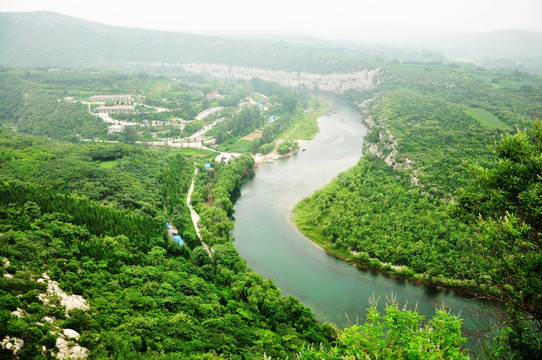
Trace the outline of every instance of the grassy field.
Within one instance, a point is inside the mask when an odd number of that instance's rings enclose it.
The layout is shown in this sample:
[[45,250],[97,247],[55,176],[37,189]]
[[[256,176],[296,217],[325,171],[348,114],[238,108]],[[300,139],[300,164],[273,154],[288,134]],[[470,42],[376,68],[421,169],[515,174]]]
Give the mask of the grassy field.
[[311,98],[309,102],[308,112],[298,111],[294,114],[296,119],[288,127],[278,138],[285,140],[311,140],[318,134],[319,130],[317,123],[317,119],[328,111],[330,104],[324,100],[320,99]]
[[257,129],[251,133],[241,138],[241,140],[252,141],[253,141],[262,137],[262,131],[261,129]]
[[113,168],[117,164],[117,160],[113,160],[109,161],[102,161],[99,165],[100,168],[109,169]]
[[235,142],[231,144],[225,146],[221,146],[218,148],[222,151],[231,152],[242,153],[249,152],[251,151],[251,147],[252,141],[244,140],[240,139]]
[[493,114],[483,109],[475,108],[470,108],[466,110],[465,109],[465,113],[479,122],[483,126],[487,128],[493,129],[508,130],[510,127],[505,123],[500,120]]

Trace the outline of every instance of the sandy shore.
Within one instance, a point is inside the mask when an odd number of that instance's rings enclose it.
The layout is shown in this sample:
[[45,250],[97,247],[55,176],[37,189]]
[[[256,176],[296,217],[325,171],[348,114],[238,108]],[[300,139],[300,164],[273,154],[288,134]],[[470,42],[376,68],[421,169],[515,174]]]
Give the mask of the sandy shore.
[[286,157],[286,155],[291,154],[297,151],[301,151],[311,140],[293,140],[299,144],[299,148],[288,153],[284,154],[279,154],[276,149],[284,140],[276,140],[275,143],[275,149],[269,153],[265,154],[259,154],[253,155],[254,160],[256,164],[263,164],[269,162],[267,161],[272,161],[277,160],[281,158]]

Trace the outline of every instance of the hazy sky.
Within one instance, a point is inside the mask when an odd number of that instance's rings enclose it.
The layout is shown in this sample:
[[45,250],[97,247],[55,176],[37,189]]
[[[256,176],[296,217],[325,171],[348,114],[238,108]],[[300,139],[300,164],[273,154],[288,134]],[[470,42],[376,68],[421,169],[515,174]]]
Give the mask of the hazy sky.
[[394,28],[398,25],[428,29],[443,29],[461,32],[473,32],[517,28],[542,32],[542,0],[330,0],[272,0],[268,1],[246,0],[179,0],[175,1],[157,0],[148,1],[100,0],[81,1],[77,0],[0,0],[0,12],[46,10],[113,25],[198,33],[273,33],[310,34],[332,37],[347,34],[354,35]]

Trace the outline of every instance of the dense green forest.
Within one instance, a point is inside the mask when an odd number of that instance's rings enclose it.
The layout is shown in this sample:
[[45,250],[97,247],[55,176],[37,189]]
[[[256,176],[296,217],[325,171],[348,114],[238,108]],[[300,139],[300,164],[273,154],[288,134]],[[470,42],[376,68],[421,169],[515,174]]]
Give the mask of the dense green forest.
[[[170,215],[167,208],[183,205],[177,199],[187,192],[188,176],[193,170],[192,160],[206,161],[204,154],[185,150],[150,149],[116,144],[73,144],[14,134],[7,129],[2,132],[3,170],[7,169],[1,186],[0,223],[1,255],[6,266],[1,268],[2,334],[23,339],[26,345],[18,353],[21,358],[51,358],[63,329],[73,329],[81,335],[77,341],[71,340],[71,347],[87,347],[91,358],[146,358],[150,356],[180,358],[262,358],[263,354],[279,358],[291,357],[305,346],[326,346],[335,338],[337,329],[328,324],[319,324],[310,311],[292,297],[283,297],[274,285],[248,269],[233,246],[216,231],[222,230],[227,237],[232,227],[221,225],[216,216],[229,223],[235,191],[239,189],[241,179],[253,164],[252,157],[243,156],[231,164],[216,163],[205,181],[210,192],[212,206],[200,205],[201,223],[209,234],[204,238],[214,245],[212,257],[196,243],[187,242],[188,246],[178,246],[165,233],[164,221]],[[122,160],[150,170],[144,173],[133,165],[127,173],[138,173],[119,185],[119,199],[109,197],[92,199],[79,191],[86,179],[83,172],[77,186],[70,187],[57,176],[48,177],[37,168],[32,172],[20,165],[41,159],[46,147],[49,161],[54,160],[69,173],[88,168],[99,171],[100,167],[110,177],[128,177],[123,171]],[[56,300],[50,303],[43,298],[47,285],[36,280],[44,273],[70,294],[81,295],[89,303],[89,309],[67,309]],[[458,319],[441,313],[447,319],[441,328],[447,334],[442,350],[457,349],[461,343]],[[152,194],[158,207],[154,214],[138,210],[137,204]],[[397,335],[415,331],[422,320],[414,313],[403,328],[399,328]],[[140,197],[131,202],[122,201],[122,193],[128,193],[133,186],[137,186]],[[187,175],[176,185],[170,181],[170,171]],[[354,328],[343,337],[355,337],[359,330]],[[185,218],[183,222],[175,222],[179,230],[190,221]],[[373,349],[389,348],[384,341]],[[180,210],[177,219],[187,215]],[[401,344],[394,349],[401,352]],[[158,193],[153,183],[161,189]]]
[[[336,332],[330,325],[319,324],[308,309],[291,297],[282,297],[273,283],[250,271],[229,242],[216,241],[211,258],[205,251],[202,257],[200,244],[190,240],[188,234],[193,231],[184,203],[194,164],[207,160],[206,154],[184,150],[153,149],[111,144],[69,144],[14,134],[9,130],[2,130],[2,177],[0,213],[1,255],[7,265],[1,269],[2,338],[7,334],[23,339],[26,343],[19,355],[24,358],[50,357],[61,328],[72,328],[82,334],[77,343],[88,348],[92,358],[143,358],[161,355],[167,358],[231,355],[237,358],[261,358],[264,352],[271,356],[284,358],[305,343],[328,343]],[[87,311],[74,309],[68,313],[59,303],[48,303],[38,296],[47,287],[35,280],[45,272],[65,291],[85,297],[91,308]],[[232,186],[238,186],[241,175],[236,163],[221,167],[212,195],[222,204],[221,196],[228,200],[233,187],[229,185],[231,176],[236,177]],[[177,246],[165,232],[165,219],[172,219],[186,241],[184,246]],[[115,185],[112,194],[87,194],[84,189],[108,188]],[[23,313],[21,318],[9,314],[18,309]],[[53,320],[42,325],[44,316],[50,316]],[[41,355],[41,345],[48,347],[47,353]],[[50,174],[56,166],[64,171]]]
[[[365,347],[357,347],[358,338],[368,329],[355,327],[346,332],[334,344],[337,332],[333,325],[317,323],[309,309],[290,296],[282,297],[274,284],[249,270],[229,241],[214,245],[211,258],[199,245],[179,246],[166,236],[163,223],[145,213],[105,207],[74,192],[55,190],[47,179],[25,182],[3,179],[0,191],[0,255],[3,260],[0,282],[0,336],[24,340],[24,346],[16,353],[19,358],[52,358],[59,349],[64,328],[74,330],[81,336],[66,339],[70,349],[88,349],[89,358],[209,358],[260,359],[265,356],[273,358],[313,358],[312,350],[321,346],[339,349],[346,345],[348,352],[354,346],[358,352],[386,351],[391,354],[409,354],[403,350],[403,344],[419,342],[425,335],[417,331],[423,320],[417,313],[401,313],[394,302],[387,312],[402,315],[401,325],[386,334],[372,330],[374,338],[383,339],[379,343],[365,340]],[[427,330],[436,335],[430,345],[424,348],[422,355],[428,356],[436,352],[464,358],[457,352],[463,340],[459,333],[460,320],[442,311],[426,325]],[[217,164],[216,177],[209,182],[214,204],[210,209],[221,211],[231,208],[229,201],[251,159],[242,157],[231,165]],[[89,307],[67,309],[58,297],[44,295],[54,280],[68,294],[81,295]],[[51,153],[69,148],[76,152],[82,146],[46,141]],[[99,145],[103,156],[118,153],[118,145]],[[4,146],[27,137],[4,134]],[[172,151],[172,158],[195,155],[177,151]],[[134,162],[150,149],[132,155]],[[2,356],[10,357],[11,351],[1,350]],[[153,193],[153,187],[144,188],[140,191]],[[373,308],[374,322],[381,323]],[[392,339],[407,336],[403,343]],[[171,186],[164,186],[166,199]],[[392,321],[388,314],[382,326]],[[172,190],[183,193],[184,186]]]
[[[341,331],[317,321],[309,309],[248,268],[233,245],[234,205],[245,178],[252,176],[254,161],[248,153],[229,163],[215,162],[216,153],[148,146],[149,141],[189,136],[218,119],[223,122],[210,131],[222,151],[271,152],[274,140],[295,126],[309,107],[319,108],[304,90],[285,89],[274,83],[255,79],[248,81],[214,80],[205,75],[186,75],[172,62],[211,61],[224,64],[324,74],[379,67],[381,71],[372,91],[347,91],[342,95],[365,110],[370,130],[364,141],[365,155],[357,165],[295,208],[295,220],[300,229],[326,249],[361,264],[412,279],[464,289],[501,299],[509,306],[498,337],[486,355],[495,358],[541,358],[541,292],[541,145],[542,79],[533,75],[510,70],[486,70],[467,64],[442,64],[440,54],[404,51],[410,60],[439,60],[430,62],[402,63],[384,48],[380,57],[351,48],[300,47],[281,42],[243,41],[111,27],[43,12],[36,17],[0,15],[0,62],[8,64],[23,58],[40,67],[0,68],[0,247],[0,337],[13,347],[22,339],[19,358],[52,358],[60,349],[63,338],[71,349],[87,348],[89,358],[231,358],[235,359],[290,358],[313,359],[358,358],[463,359],[460,319],[440,309],[431,320],[398,305],[401,300],[388,299],[385,314],[379,314],[372,300],[366,322]],[[136,111],[112,116],[115,120],[136,123],[122,134],[108,134],[108,125],[92,113],[98,105],[85,103],[96,94],[130,94]],[[192,178],[196,184],[191,203],[199,214],[202,240],[213,249],[210,253],[202,245],[192,224],[186,200]],[[56,284],[70,296],[81,295],[85,306],[68,309],[59,293],[46,295]],[[185,244],[174,243],[165,228],[166,220],[176,227]],[[215,107],[225,109],[202,120],[194,120],[199,112]],[[94,67],[102,65],[133,70],[133,75]],[[237,107],[257,96],[263,107]],[[249,142],[240,138],[259,128],[261,136]],[[3,344],[0,357],[9,359],[14,353]],[[171,120],[187,121],[183,128],[164,124]],[[77,330],[81,337],[71,340],[65,329]],[[111,140],[115,144],[87,141],[92,139]],[[169,76],[146,74],[149,69]],[[94,69],[55,68],[89,66]],[[295,146],[289,141],[280,152]]]
[[[280,297],[280,291],[273,283],[248,270],[232,245],[215,246],[213,257],[200,266],[195,265],[187,248],[180,248],[171,241],[165,242],[160,231],[156,231],[154,241],[145,240],[149,249],[137,248],[130,232],[123,232],[123,226],[135,229],[122,221],[116,224],[116,235],[98,235],[89,225],[75,225],[70,212],[62,212],[61,207],[45,212],[33,202],[27,201],[22,205],[2,204],[2,256],[9,260],[9,266],[2,269],[2,273],[11,275],[0,279],[2,298],[2,334],[22,338],[26,342],[19,355],[24,358],[40,358],[42,345],[49,349],[42,358],[50,356],[60,329],[69,328],[80,332],[79,345],[89,348],[92,358],[144,358],[161,355],[165,358],[198,358],[203,354],[222,354],[239,358],[261,358],[264,352],[274,357],[286,357],[305,343],[327,343],[335,333],[332,327],[318,323],[308,309],[291,297]],[[46,304],[38,295],[45,289],[35,278],[45,272],[66,291],[83,296],[90,304],[90,311],[72,310],[68,314],[60,304]],[[22,319],[9,314],[18,309],[23,313]],[[46,324],[41,323],[46,315],[52,317]],[[97,221],[107,221],[107,217],[99,216]]]
[[[371,128],[365,139],[364,148],[367,153],[355,168],[342,174],[333,182],[300,204],[295,212],[298,225],[320,242],[333,244],[332,248],[360,262],[418,278],[429,276],[435,281],[463,286],[471,284],[476,269],[470,265],[468,247],[462,240],[471,238],[472,230],[450,215],[448,208],[458,189],[467,185],[471,177],[465,170],[464,161],[474,162],[482,166],[494,166],[496,159],[489,146],[516,127],[527,128],[536,115],[542,113],[542,99],[540,91],[533,90],[542,86],[539,78],[515,72],[494,72],[478,69],[472,70],[451,66],[427,65],[392,68],[395,80],[374,90],[367,121]],[[372,95],[349,94],[350,98],[358,103]]]
[[[519,350],[522,336],[526,336],[522,356],[533,351],[540,352],[540,290],[532,272],[540,271],[540,207],[538,190],[541,178],[540,157],[540,121],[528,132],[505,138],[503,145],[492,146],[516,129],[530,129],[531,125],[542,112],[542,80],[536,76],[510,71],[493,71],[427,64],[421,65],[389,68],[395,81],[386,83],[369,94],[347,94],[353,101],[360,103],[373,97],[366,114],[370,130],[363,143],[366,154],[354,168],[340,175],[331,183],[296,206],[294,219],[301,230],[328,250],[362,264],[413,279],[467,289],[500,298],[513,308],[531,311],[526,322],[519,321],[511,332]],[[470,167],[496,172],[491,181],[478,183],[477,192],[489,194],[475,203],[483,207],[484,200],[497,219],[509,216],[517,227],[525,226],[532,238],[532,245],[525,244],[528,255],[510,245],[500,246],[501,251],[508,247],[509,259],[490,263],[472,255],[478,237],[482,231],[486,243],[492,243],[493,255],[499,237],[493,238],[476,224],[476,216],[485,216],[478,207],[470,206],[464,210],[471,217],[457,216],[454,204],[465,196],[462,188],[472,188],[473,180],[480,181],[484,178],[469,171]],[[514,194],[527,188],[531,192],[520,199],[532,213],[528,218],[518,214],[518,208],[507,202],[498,203],[503,195],[490,189],[497,187]],[[521,280],[511,278],[509,283],[493,283],[504,275],[500,271],[517,272]],[[534,144],[524,146],[526,150],[514,148],[510,144],[522,144],[531,138]],[[518,162],[518,169],[505,170],[509,161]],[[517,255],[527,263],[519,264],[512,261]],[[501,232],[507,226],[499,224]]]
[[[311,348],[340,349],[366,330],[356,327],[338,337],[338,331],[332,324],[319,324],[310,310],[290,296],[283,297],[276,285],[248,269],[232,244],[233,207],[245,177],[252,175],[254,160],[246,153],[228,164],[213,161],[216,155],[210,152],[118,143],[80,142],[69,136],[76,128],[48,132],[37,126],[27,134],[12,127],[19,111],[28,111],[24,103],[15,101],[12,108],[4,105],[0,133],[1,200],[0,205],[0,256],[4,266],[0,267],[0,336],[11,344],[25,343],[17,352],[19,358],[53,358],[58,352],[81,351],[91,358],[231,358],[242,359],[312,357]],[[34,71],[29,69],[4,69],[6,84],[16,83],[18,77],[32,79],[20,84],[22,90],[34,88],[52,100],[74,92],[64,86],[70,77],[82,84],[77,96],[84,98],[101,91],[109,93],[112,89],[92,78],[97,74],[75,71],[71,73]],[[460,319],[443,312],[434,317],[446,337],[437,339],[423,352],[427,355],[440,346],[444,354],[452,352],[461,357]],[[383,341],[360,352],[389,350],[404,355],[400,342],[390,349],[388,336],[412,336],[411,342],[419,341],[418,326],[436,326],[410,311],[404,325],[387,334],[373,333]],[[164,96],[160,86],[172,84],[161,77],[128,76],[113,72],[97,76],[114,78],[119,93],[131,92],[142,84],[156,90],[155,99]],[[291,90],[280,90],[276,85],[255,82],[253,86],[286,104],[292,98],[291,108],[284,107],[281,117],[286,119],[297,106],[298,96]],[[191,222],[186,197],[196,166],[198,170],[192,204],[201,216],[199,223],[202,238],[212,249],[212,256],[202,247]],[[37,102],[32,107],[44,126],[49,126],[48,105]],[[185,243],[180,246],[171,239],[165,228],[166,220],[174,225]],[[265,137],[274,138],[291,122],[277,121],[265,127],[274,131]],[[77,296],[84,305],[73,308],[63,301]],[[14,351],[3,346],[0,355],[9,357]],[[60,107],[66,104],[58,99],[50,103]],[[59,125],[69,121],[72,117],[59,118]],[[54,296],[50,288],[59,288]],[[200,86],[187,91],[198,92]],[[66,142],[45,137],[71,140]]]

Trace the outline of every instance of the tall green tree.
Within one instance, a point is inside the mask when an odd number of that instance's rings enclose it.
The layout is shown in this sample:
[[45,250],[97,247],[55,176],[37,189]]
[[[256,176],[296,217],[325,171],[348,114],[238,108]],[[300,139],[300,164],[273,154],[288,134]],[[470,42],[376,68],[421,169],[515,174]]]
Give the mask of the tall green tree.
[[135,144],[136,140],[137,140],[138,136],[137,132],[133,126],[126,126],[124,130],[123,137],[123,142],[129,144]]
[[302,359],[326,360],[345,359],[469,359],[461,350],[461,344],[465,342],[465,338],[461,337],[461,320],[455,316],[443,310],[436,310],[436,315],[426,323],[424,316],[415,311],[399,308],[396,299],[392,297],[387,304],[384,314],[380,314],[374,298],[368,311],[367,320],[362,326],[357,324],[345,329],[339,334],[335,347],[327,348],[321,345],[319,347],[309,346],[301,350],[297,358]]
[[500,339],[508,345],[507,351],[514,357],[521,358],[542,357],[542,257],[542,123],[539,119],[530,130],[505,137],[493,147],[499,159],[497,164],[492,170],[472,165],[469,168],[474,178],[473,182],[461,192],[456,211],[459,216],[477,227],[477,235],[471,244],[479,272],[478,281],[481,287],[485,287],[490,294],[496,294],[510,307]]

